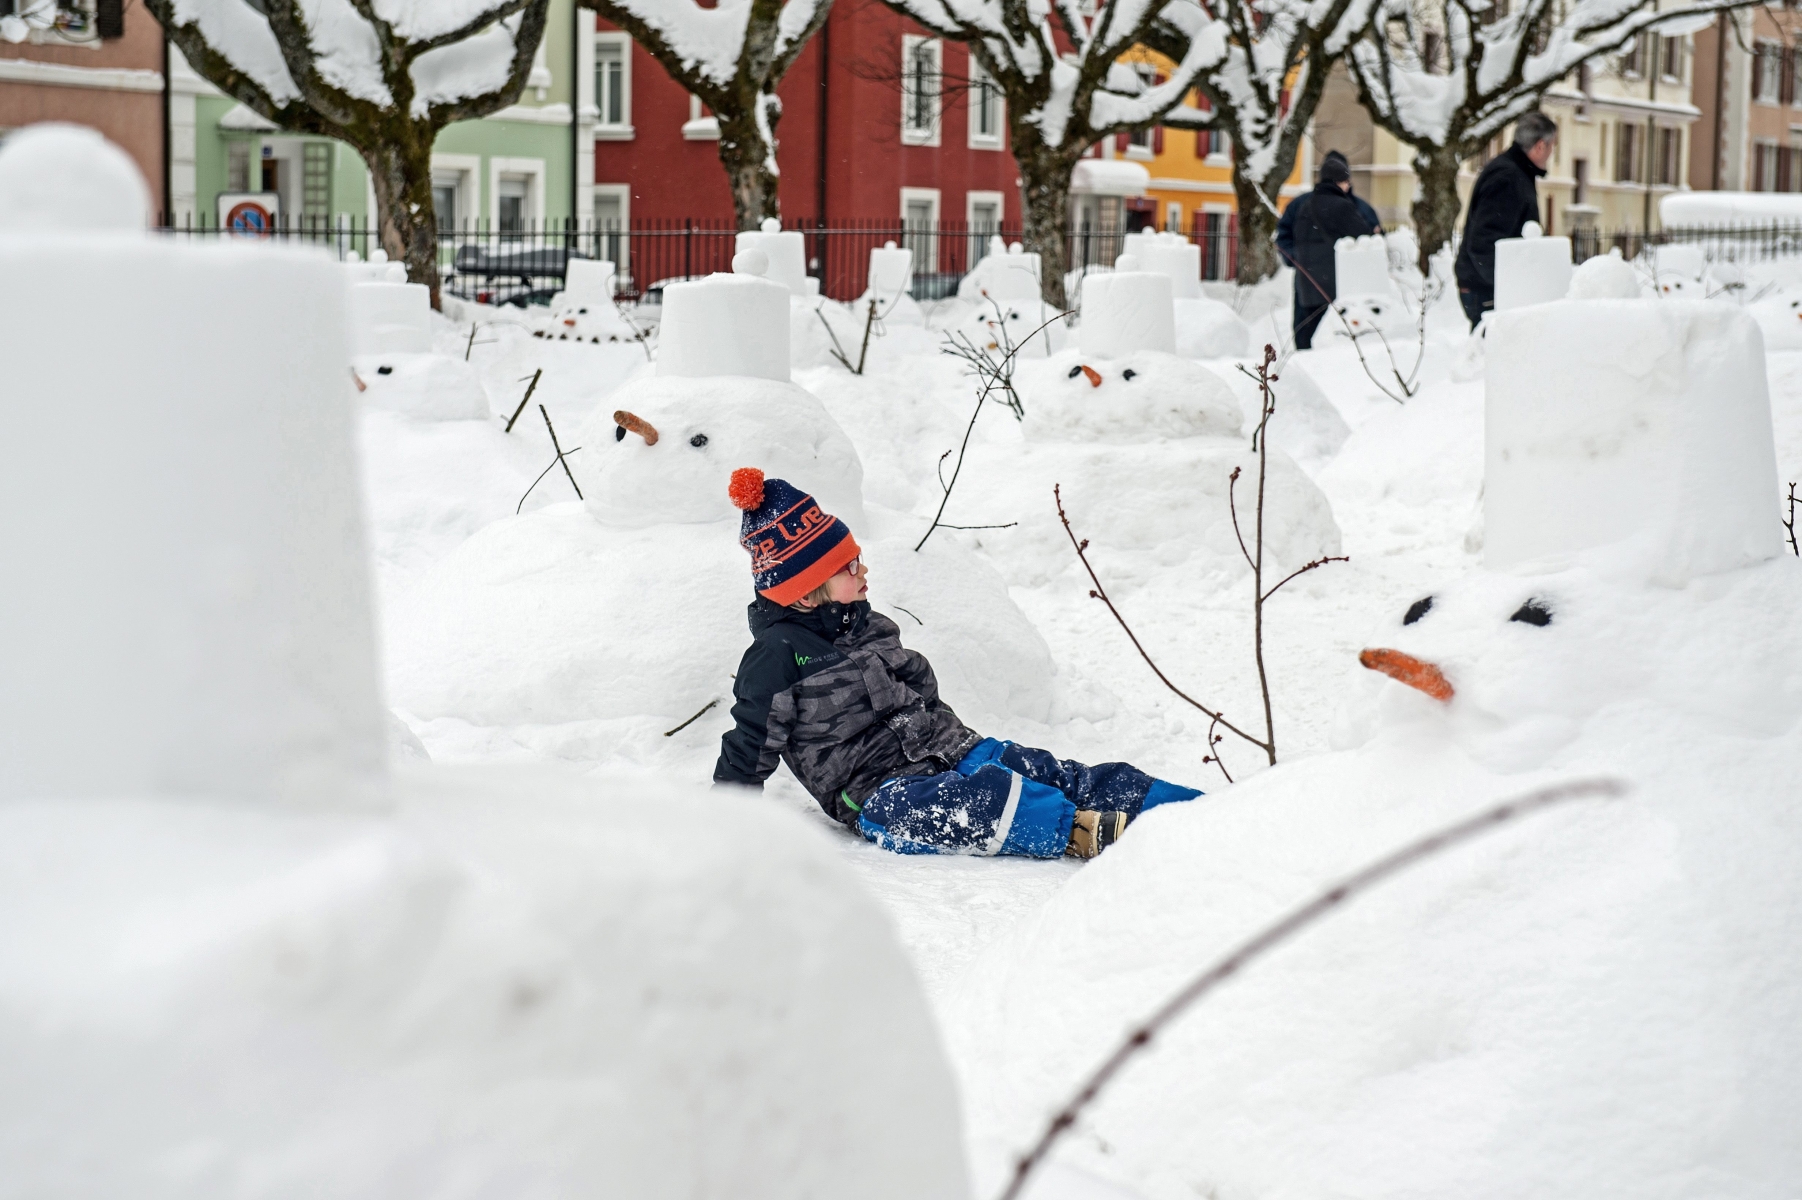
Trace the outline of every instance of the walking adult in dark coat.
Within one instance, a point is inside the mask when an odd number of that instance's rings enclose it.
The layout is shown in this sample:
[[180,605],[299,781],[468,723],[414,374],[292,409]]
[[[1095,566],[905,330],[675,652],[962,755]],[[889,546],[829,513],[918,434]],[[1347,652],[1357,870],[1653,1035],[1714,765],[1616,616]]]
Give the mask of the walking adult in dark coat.
[[1284,219],[1292,213],[1292,239],[1279,239],[1278,250],[1295,269],[1293,322],[1295,345],[1297,349],[1310,349],[1313,335],[1336,295],[1335,245],[1340,238],[1363,236],[1378,232],[1374,221],[1366,219],[1350,190],[1350,169],[1343,156],[1330,152],[1320,168],[1319,181],[1313,191],[1291,203]]
[[1495,244],[1499,239],[1520,237],[1526,222],[1540,220],[1535,181],[1544,174],[1556,145],[1556,124],[1542,113],[1534,112],[1523,115],[1516,124],[1512,146],[1484,166],[1473,188],[1467,210],[1462,240],[1454,267],[1461,301],[1474,330],[1485,312],[1493,308],[1495,288]]

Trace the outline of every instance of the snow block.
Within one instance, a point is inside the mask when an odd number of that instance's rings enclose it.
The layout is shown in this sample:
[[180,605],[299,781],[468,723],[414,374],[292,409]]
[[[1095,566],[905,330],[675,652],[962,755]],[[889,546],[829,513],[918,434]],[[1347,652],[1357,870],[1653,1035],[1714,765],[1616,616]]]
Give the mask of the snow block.
[[594,303],[611,306],[617,283],[616,265],[612,261],[572,258],[567,261],[564,290],[565,301],[582,304]]
[[664,289],[656,373],[662,377],[747,376],[788,382],[790,375],[790,289],[757,275],[716,273],[702,280],[672,284]]
[[765,277],[785,287],[792,295],[805,297],[809,294],[806,271],[805,238],[800,232],[782,232],[777,219],[769,218],[763,222],[761,231],[748,231],[737,234],[736,251],[760,250],[767,256],[768,266]]
[[1176,348],[1172,283],[1167,275],[1140,271],[1117,271],[1112,273],[1087,275],[1082,282],[1081,317],[1077,338],[1083,354],[1113,359],[1144,350],[1174,353]]
[[1005,303],[1009,301],[1038,301],[1041,297],[1041,257],[1036,253],[1025,252],[1020,242],[1005,246],[997,235],[991,241],[989,251],[959,284],[958,298],[977,303],[986,303],[985,298]]
[[1165,275],[1171,280],[1173,296],[1178,301],[1200,299],[1200,246],[1175,233],[1148,230],[1126,236],[1122,252],[1135,255],[1140,270]]
[[348,289],[348,315],[353,356],[393,353],[422,354],[432,350],[429,289],[425,285],[400,282],[362,282]]
[[13,233],[28,231],[105,232],[142,232],[148,225],[151,195],[134,161],[121,148],[90,127],[60,122],[43,122],[11,133],[0,156],[0,230]]
[[[357,493],[342,272],[322,257],[241,243],[200,247],[128,235],[0,236],[0,357],[7,369],[8,434],[0,443],[0,561],[7,563],[0,618],[0,799],[167,793],[229,797],[329,795],[379,774],[387,743],[376,677],[365,544]],[[106,353],[94,353],[90,328],[107,330]]]
[[1529,222],[1522,238],[1501,239],[1496,242],[1495,312],[1499,312],[1560,299],[1569,293],[1573,270],[1570,238],[1542,236],[1536,223]]
[[891,240],[883,246],[871,249],[866,294],[876,296],[880,302],[886,302],[902,292],[912,292],[912,250],[899,247]]
[[1766,559],[1779,551],[1778,486],[1762,336],[1752,318],[1730,306],[1678,301],[1597,300],[1555,302],[1499,315],[1489,330],[1487,356],[1485,517],[1487,566],[1505,570],[1621,542],[1635,542],[1654,579],[1672,584]]
[[1336,294],[1340,296],[1367,295],[1395,295],[1396,289],[1390,274],[1387,242],[1380,234],[1371,236],[1341,238],[1334,246],[1335,262]]
[[1638,273],[1633,266],[1625,262],[1616,247],[1607,255],[1592,257],[1574,268],[1569,293],[1569,299],[1635,299],[1640,297],[1641,291]]

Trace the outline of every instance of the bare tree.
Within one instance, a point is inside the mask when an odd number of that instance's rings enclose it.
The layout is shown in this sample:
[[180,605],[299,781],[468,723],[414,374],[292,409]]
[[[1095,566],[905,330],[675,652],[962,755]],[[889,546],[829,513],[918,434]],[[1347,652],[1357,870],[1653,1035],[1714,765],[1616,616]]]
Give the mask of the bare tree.
[[782,108],[776,89],[809,40],[825,23],[832,0],[739,0],[705,8],[691,0],[580,0],[581,4],[622,28],[663,66],[670,76],[710,109],[719,124],[718,154],[727,176],[739,229],[755,230],[766,217],[779,217],[776,127]]
[[1194,0],[1174,0],[1164,5],[1144,36],[1145,44],[1176,61],[1194,54],[1197,47],[1220,46],[1195,84],[1210,103],[1208,113],[1175,117],[1166,123],[1183,128],[1221,128],[1230,135],[1239,235],[1237,281],[1249,285],[1274,275],[1280,266],[1274,240],[1279,213],[1276,203],[1321,99],[1332,64],[1372,20],[1377,0],[1224,0],[1204,6]]
[[1414,149],[1413,168],[1418,184],[1411,214],[1420,247],[1419,268],[1426,273],[1431,256],[1449,242],[1461,208],[1456,186],[1460,164],[1480,154],[1488,142],[1524,113],[1537,108],[1552,85],[1653,30],[1693,23],[1698,15],[1751,5],[1756,0],[1705,0],[1674,10],[1650,0],[1615,0],[1611,3],[1572,3],[1568,0],[1527,0],[1512,6],[1493,0],[1385,0],[1380,15],[1344,56],[1364,106],[1378,125]]
[[439,131],[452,122],[487,116],[515,102],[526,84],[543,33],[549,0],[496,0],[394,8],[377,0],[348,0],[336,9],[296,0],[144,0],[195,70],[230,96],[287,131],[333,137],[358,149],[371,173],[383,248],[395,261],[404,261],[411,281],[429,286],[434,308],[440,300],[431,168],[431,150]]
[[1150,82],[1122,58],[1142,43],[1158,12],[1151,0],[1095,0],[1091,16],[1082,0],[884,0],[890,7],[944,39],[962,42],[1005,99],[1011,149],[1022,176],[1025,248],[1041,255],[1043,300],[1059,309],[1065,308],[1066,241],[1070,186],[1077,161],[1102,137],[1152,125],[1183,104],[1199,72],[1218,57],[1222,48],[1203,39],[1172,56],[1176,66],[1163,81]]

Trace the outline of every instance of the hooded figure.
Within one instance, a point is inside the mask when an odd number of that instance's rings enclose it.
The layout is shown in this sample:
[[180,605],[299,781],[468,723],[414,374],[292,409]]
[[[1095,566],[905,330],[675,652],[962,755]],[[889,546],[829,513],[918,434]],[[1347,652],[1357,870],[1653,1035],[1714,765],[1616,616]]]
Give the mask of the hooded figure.
[[1295,268],[1293,323],[1296,349],[1310,349],[1313,334],[1336,295],[1334,246],[1340,238],[1364,236],[1381,231],[1373,210],[1351,194],[1349,163],[1341,153],[1331,150],[1322,162],[1314,190],[1290,203],[1279,223],[1277,245],[1285,261]]

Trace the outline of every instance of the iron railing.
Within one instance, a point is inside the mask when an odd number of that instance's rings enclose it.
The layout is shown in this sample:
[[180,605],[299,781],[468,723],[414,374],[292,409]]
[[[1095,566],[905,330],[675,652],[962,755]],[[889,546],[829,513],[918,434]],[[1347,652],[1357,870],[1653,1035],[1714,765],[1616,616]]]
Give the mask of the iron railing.
[[[438,264],[446,293],[482,303],[542,304],[561,287],[569,257],[610,260],[617,265],[622,298],[656,300],[663,285],[731,269],[738,231],[729,221],[635,220],[625,227],[554,221],[501,230],[484,222],[441,227],[438,234]],[[964,276],[989,251],[995,235],[1010,243],[1022,239],[1020,227],[945,222],[915,224],[892,220],[790,226],[804,235],[807,272],[820,280],[820,293],[836,300],[852,300],[866,291],[870,250],[891,242],[915,250],[913,296],[922,301],[953,295]],[[172,237],[254,236],[278,241],[322,246],[341,259],[366,258],[382,245],[377,231],[364,223],[323,218],[278,219],[267,228],[248,235],[208,222],[161,226]],[[1230,279],[1237,264],[1236,226],[1228,213],[1199,226],[1188,236],[1202,247],[1202,279]],[[1067,262],[1072,270],[1111,270],[1127,231],[1081,229],[1067,234]]]
[[1649,231],[1634,229],[1607,231],[1595,229],[1578,229],[1571,232],[1573,261],[1579,263],[1619,248],[1623,258],[1633,259],[1646,249],[1674,245],[1694,246],[1701,249],[1708,260],[1742,263],[1793,257],[1802,254],[1802,223],[1771,223],[1700,226],[1675,226]]

